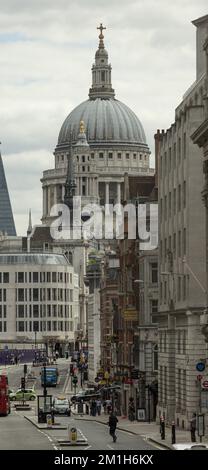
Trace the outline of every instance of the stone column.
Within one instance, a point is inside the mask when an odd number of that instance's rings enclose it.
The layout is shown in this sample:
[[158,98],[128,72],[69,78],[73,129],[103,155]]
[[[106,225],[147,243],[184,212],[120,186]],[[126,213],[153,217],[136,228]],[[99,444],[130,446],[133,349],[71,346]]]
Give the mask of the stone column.
[[109,184],[107,181],[105,184],[105,203],[108,204],[109,204]]
[[47,188],[45,185],[43,188],[43,216],[44,218],[47,214]]
[[79,180],[79,193],[81,197],[82,195],[82,177],[80,177]]
[[65,187],[63,183],[62,188],[62,201],[64,201],[65,191]]
[[89,193],[89,179],[87,176],[86,181],[86,196],[87,196],[91,195]]
[[58,186],[54,185],[54,205],[57,204],[57,187]]
[[121,183],[117,183],[117,203],[120,203],[121,201]]
[[48,202],[48,208],[47,213],[48,211],[47,215],[50,215],[50,211],[51,207],[50,198],[51,193],[50,188],[51,190],[50,186],[47,187],[47,191],[48,195],[47,193],[48,198],[47,196]]

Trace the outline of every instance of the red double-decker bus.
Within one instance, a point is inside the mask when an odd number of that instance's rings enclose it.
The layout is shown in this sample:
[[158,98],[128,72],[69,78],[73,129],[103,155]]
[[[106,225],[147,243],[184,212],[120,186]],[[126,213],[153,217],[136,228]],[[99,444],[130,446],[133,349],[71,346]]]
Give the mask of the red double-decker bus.
[[7,416],[10,412],[10,402],[8,392],[8,379],[6,375],[0,375],[0,415]]

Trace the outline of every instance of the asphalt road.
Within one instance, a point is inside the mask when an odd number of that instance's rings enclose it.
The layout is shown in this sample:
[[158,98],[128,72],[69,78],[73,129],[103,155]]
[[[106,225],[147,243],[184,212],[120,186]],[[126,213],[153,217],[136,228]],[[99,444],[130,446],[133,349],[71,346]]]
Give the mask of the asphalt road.
[[52,443],[46,435],[36,428],[30,423],[22,416],[18,413],[13,410],[9,416],[5,417],[0,417],[0,450],[54,450],[54,447]]
[[[30,403],[32,410],[24,412],[15,410],[13,402],[12,405],[12,410],[10,415],[6,417],[0,417],[0,450],[17,450],[34,450],[45,449],[51,450],[55,449],[74,450],[84,449],[95,450],[151,450],[159,448],[150,444],[144,437],[135,435],[122,431],[117,431],[117,442],[113,443],[110,435],[108,426],[94,422],[81,420],[76,420],[76,417],[55,417],[59,423],[68,426],[65,430],[58,429],[48,430],[39,430],[31,423],[24,418],[24,414],[28,416],[34,415],[37,405],[37,401]],[[55,396],[66,393],[67,373],[69,366],[69,361],[63,360],[58,363],[60,383],[56,388],[48,389],[48,394]],[[78,432],[78,436],[86,439],[87,443],[82,447],[73,447],[71,446],[62,448],[58,440],[69,440],[69,430],[72,427],[76,427]],[[23,365],[13,366],[7,370],[9,383],[9,387],[15,390],[20,387],[21,378],[23,375]],[[35,390],[38,394],[42,394],[43,390],[40,383],[40,368],[32,368],[37,378],[35,382]],[[32,385],[28,382],[27,386],[28,388]],[[72,393],[71,389],[67,394]]]
[[[78,438],[86,439],[86,446],[81,447],[79,449],[92,450],[107,450],[105,451],[114,450],[149,450],[158,449],[152,445],[142,437],[131,434],[124,431],[117,431],[117,442],[113,444],[112,438],[109,434],[109,427],[95,422],[81,420],[77,420],[73,417],[70,418],[66,417],[58,417],[56,418],[61,424],[65,424],[69,429],[72,427],[76,427],[78,434]],[[52,440],[53,444],[59,448],[63,448],[59,445],[59,440],[67,440],[69,435],[68,430],[59,430],[55,429],[52,431],[48,430],[44,431]],[[76,450],[80,447],[67,446],[69,447],[64,447],[65,450]]]

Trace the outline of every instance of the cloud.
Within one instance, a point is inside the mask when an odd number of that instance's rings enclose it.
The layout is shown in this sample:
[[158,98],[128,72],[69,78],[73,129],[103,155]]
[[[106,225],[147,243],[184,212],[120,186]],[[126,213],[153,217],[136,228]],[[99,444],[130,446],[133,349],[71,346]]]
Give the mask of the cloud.
[[195,79],[195,27],[191,24],[192,20],[207,13],[207,0],[177,0],[173,2],[165,0],[119,0],[72,0],[37,0],[33,1],[23,0],[14,0],[9,0],[1,5],[0,30],[0,64],[1,110],[0,121],[2,148],[6,172],[18,233],[23,233],[27,224],[27,211],[30,204],[39,224],[42,208],[40,179],[43,170],[53,166],[53,151],[56,145],[60,128],[64,120],[72,109],[87,98],[91,80],[91,68],[98,42],[96,26],[101,22],[106,25],[105,42],[112,68],[112,80],[116,93],[116,97],[133,109],[143,124],[149,145],[154,155],[154,135],[156,128],[168,128],[174,119],[174,110],[178,105],[185,91]]

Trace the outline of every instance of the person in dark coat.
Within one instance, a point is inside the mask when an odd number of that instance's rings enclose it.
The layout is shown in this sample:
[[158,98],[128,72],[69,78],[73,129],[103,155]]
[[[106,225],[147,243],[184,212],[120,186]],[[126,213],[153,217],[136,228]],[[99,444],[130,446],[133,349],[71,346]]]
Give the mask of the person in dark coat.
[[109,417],[109,422],[108,424],[110,429],[109,432],[110,434],[113,438],[113,442],[116,442],[117,438],[117,437],[115,433],[118,421],[117,417],[113,414],[115,413],[111,413]]

